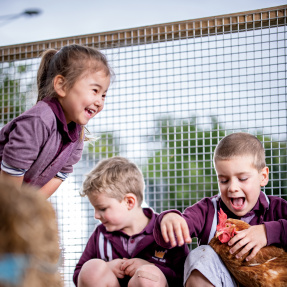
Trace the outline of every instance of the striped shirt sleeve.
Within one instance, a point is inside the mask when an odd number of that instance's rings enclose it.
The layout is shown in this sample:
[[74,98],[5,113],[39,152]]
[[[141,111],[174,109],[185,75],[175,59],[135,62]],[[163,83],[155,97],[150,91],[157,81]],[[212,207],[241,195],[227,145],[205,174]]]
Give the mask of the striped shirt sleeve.
[[9,165],[3,161],[1,163],[1,170],[2,170],[10,175],[20,177],[20,176],[24,176],[24,175],[27,170],[28,169],[24,169],[13,167]]
[[[13,167],[9,165],[3,161],[1,163],[1,170],[2,170],[10,175],[18,177],[23,176],[27,170],[28,169],[24,169]],[[60,180],[65,181],[68,177],[69,174],[68,173],[58,172],[56,175],[56,177],[62,179]]]
[[69,173],[58,172],[56,175],[56,177],[62,180],[63,181],[64,181],[68,178],[69,174]]

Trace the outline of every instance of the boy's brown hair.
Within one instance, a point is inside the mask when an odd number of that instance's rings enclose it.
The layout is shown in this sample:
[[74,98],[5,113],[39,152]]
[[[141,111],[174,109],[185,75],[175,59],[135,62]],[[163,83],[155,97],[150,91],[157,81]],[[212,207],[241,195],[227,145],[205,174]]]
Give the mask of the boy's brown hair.
[[214,164],[220,160],[228,160],[234,157],[241,156],[253,156],[253,165],[259,172],[266,166],[265,157],[265,151],[263,146],[261,142],[258,138],[251,134],[242,132],[237,132],[239,133],[234,133],[226,136],[220,141],[215,149],[214,154],[214,159],[213,157]]
[[104,194],[110,197],[118,199],[120,201],[122,201],[127,193],[131,193],[135,194],[137,198],[140,206],[143,200],[143,192],[145,187],[144,180],[142,173],[136,164],[123,157],[116,156],[111,158],[105,159],[99,162],[95,168],[88,174],[83,184],[82,196],[88,195]]

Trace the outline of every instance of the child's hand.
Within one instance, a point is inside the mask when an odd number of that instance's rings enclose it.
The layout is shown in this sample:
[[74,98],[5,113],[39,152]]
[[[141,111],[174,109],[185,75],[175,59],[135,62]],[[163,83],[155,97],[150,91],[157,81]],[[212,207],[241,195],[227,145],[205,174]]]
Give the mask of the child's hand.
[[248,261],[255,257],[255,256],[261,248],[267,245],[267,239],[265,226],[266,225],[262,224],[260,225],[252,226],[247,229],[238,232],[228,243],[229,246],[235,245],[230,249],[230,253],[234,253],[239,249],[244,246],[245,246],[236,256],[236,258],[240,258],[246,253],[252,249],[253,249],[251,253],[247,258],[246,256],[246,261]]
[[133,277],[137,269],[143,265],[152,264],[153,266],[153,264],[145,260],[138,258],[134,258],[132,259],[124,259],[124,263],[121,266],[121,270],[124,271],[124,274],[129,276],[132,277]]
[[163,217],[160,225],[163,238],[167,243],[170,242],[171,246],[174,247],[177,245],[181,246],[185,243],[191,243],[191,240],[188,226],[184,218],[182,218],[179,214],[172,212],[165,214]]
[[125,274],[125,273],[121,268],[121,267],[124,262],[124,260],[122,259],[114,259],[114,260],[107,262],[107,264],[112,271],[114,273],[117,278],[124,278]]

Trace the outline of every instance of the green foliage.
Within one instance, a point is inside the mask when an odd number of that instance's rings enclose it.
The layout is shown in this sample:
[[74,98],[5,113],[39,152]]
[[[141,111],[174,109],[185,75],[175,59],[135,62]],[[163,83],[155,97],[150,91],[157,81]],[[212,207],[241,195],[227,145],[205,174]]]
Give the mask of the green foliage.
[[[213,152],[220,139],[225,136],[225,129],[219,125],[215,118],[212,118],[212,123],[209,130],[205,130],[196,124],[196,118],[189,120],[174,120],[167,118],[157,120],[157,140],[161,143],[162,147],[154,152],[149,156],[147,168],[143,171],[147,182],[146,199],[149,205],[157,211],[160,212],[167,209],[175,208],[182,211],[187,207],[195,203],[202,198],[208,196],[208,197],[218,193],[217,177],[213,168]],[[267,159],[267,165],[270,167],[272,175],[272,188],[267,187],[268,193],[276,195],[287,194],[286,172],[287,168],[286,143],[272,142],[270,138],[264,137]]]
[[266,188],[266,194],[279,196],[287,200],[287,142],[281,142],[273,141],[268,137],[258,136],[258,139],[262,141],[264,144],[266,159],[266,164],[269,168],[270,172],[269,178],[269,182]]
[[[0,85],[0,122],[2,125],[7,123],[24,112],[25,97],[24,94],[20,93],[20,79],[12,79],[8,73],[4,74],[2,70],[2,75]],[[21,65],[16,68],[19,73],[24,73],[26,70],[26,66]]]
[[95,160],[98,161],[103,158],[110,158],[110,157],[119,155],[119,145],[115,137],[110,133],[103,133],[98,140],[97,140],[91,144],[88,145],[88,154],[95,156]]

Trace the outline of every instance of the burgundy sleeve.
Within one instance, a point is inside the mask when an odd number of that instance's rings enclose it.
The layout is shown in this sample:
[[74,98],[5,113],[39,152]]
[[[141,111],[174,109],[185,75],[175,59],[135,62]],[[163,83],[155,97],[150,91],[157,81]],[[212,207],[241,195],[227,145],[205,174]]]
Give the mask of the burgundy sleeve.
[[279,198],[278,198],[274,201],[275,205],[271,201],[270,210],[269,212],[273,213],[272,214],[272,219],[274,220],[264,222],[265,228],[266,226],[267,240],[267,245],[275,244],[280,246],[283,247],[287,252],[287,201],[283,199]]
[[14,123],[13,127],[9,134],[9,140],[4,147],[2,160],[9,165],[16,168],[29,169],[30,167],[37,158],[42,146],[45,144],[49,135],[47,128],[43,122],[38,118],[31,116],[27,117],[22,117]]

